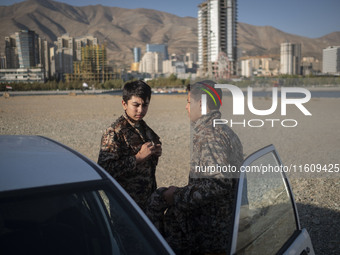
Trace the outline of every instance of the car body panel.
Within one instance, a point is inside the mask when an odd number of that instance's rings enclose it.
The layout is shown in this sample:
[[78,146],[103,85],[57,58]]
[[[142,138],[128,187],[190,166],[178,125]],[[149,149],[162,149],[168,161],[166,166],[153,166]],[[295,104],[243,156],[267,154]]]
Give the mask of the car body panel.
[[35,187],[56,185],[68,183],[98,180],[102,179],[100,175],[86,162],[73,153],[56,143],[44,138],[37,136],[0,136],[0,167],[1,171],[0,186],[0,191],[5,191],[30,188]]
[[302,255],[307,254],[315,254],[311,241],[310,237],[306,229],[302,229],[298,236],[297,236],[293,242],[289,247],[283,254],[285,255],[289,255],[302,254]]

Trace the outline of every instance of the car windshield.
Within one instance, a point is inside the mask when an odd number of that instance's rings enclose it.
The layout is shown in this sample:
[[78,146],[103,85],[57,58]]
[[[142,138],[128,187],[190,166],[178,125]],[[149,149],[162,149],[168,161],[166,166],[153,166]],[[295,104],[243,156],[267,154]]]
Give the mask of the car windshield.
[[0,246],[3,254],[99,254],[137,254],[142,251],[148,254],[155,254],[151,245],[140,227],[131,212],[125,208],[121,198],[110,191],[103,189],[94,190],[62,192],[54,190],[50,192],[39,192],[39,194],[19,196],[0,200]]

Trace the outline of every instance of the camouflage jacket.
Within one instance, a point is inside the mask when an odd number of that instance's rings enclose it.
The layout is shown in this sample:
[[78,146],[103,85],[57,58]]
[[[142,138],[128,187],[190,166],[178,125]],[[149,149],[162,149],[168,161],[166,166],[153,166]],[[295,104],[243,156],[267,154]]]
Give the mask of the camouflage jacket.
[[[239,174],[219,171],[217,166],[224,167],[233,166],[238,171],[243,161],[243,150],[242,145],[237,135],[226,125],[217,125],[213,128],[213,119],[221,119],[221,113],[215,110],[201,117],[194,125],[193,130],[191,161],[191,167],[188,185],[184,187],[177,189],[174,195],[174,207],[180,212],[186,214],[183,227],[187,233],[188,240],[182,240],[189,245],[190,249],[202,252],[217,252],[224,251],[228,248],[232,224],[232,214],[235,201],[238,178]],[[215,167],[215,171],[207,172],[208,167]]]
[[104,133],[101,140],[101,146],[98,159],[98,164],[104,168],[111,176],[117,180],[120,184],[130,195],[143,210],[148,198],[156,188],[155,172],[158,161],[158,157],[153,155],[146,161],[136,164],[136,160],[135,156],[141,148],[144,143],[152,141],[156,144],[161,144],[159,136],[142,120],[136,123],[125,114],[124,114],[114,122]]

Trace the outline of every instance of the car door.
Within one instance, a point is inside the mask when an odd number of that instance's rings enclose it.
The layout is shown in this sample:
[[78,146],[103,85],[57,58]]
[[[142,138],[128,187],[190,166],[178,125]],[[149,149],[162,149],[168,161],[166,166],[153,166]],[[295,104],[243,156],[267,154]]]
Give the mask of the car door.
[[314,254],[313,247],[308,233],[305,229],[301,229],[296,206],[291,188],[288,180],[284,172],[284,167],[274,146],[270,145],[254,153],[247,158],[242,164],[237,196],[231,254],[301,254]]

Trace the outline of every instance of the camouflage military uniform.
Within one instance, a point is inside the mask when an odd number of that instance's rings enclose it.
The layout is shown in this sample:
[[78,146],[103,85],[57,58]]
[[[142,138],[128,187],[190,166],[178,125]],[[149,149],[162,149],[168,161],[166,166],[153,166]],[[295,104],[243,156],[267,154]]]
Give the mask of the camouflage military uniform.
[[[192,144],[193,148],[190,173],[188,185],[177,189],[174,194],[174,205],[168,208],[166,203],[161,196],[165,189],[159,189],[151,196],[146,213],[154,223],[174,250],[180,254],[205,253],[225,253],[229,247],[230,238],[232,226],[232,214],[235,201],[238,173],[232,174],[220,172],[211,174],[202,172],[195,173],[195,166],[210,166],[218,164],[222,166],[232,165],[239,169],[243,160],[243,150],[242,145],[237,135],[226,125],[218,125],[214,128],[212,124],[212,119],[221,119],[221,113],[216,110],[202,117],[195,124]],[[163,212],[167,209],[166,213]]]
[[132,120],[125,114],[124,114],[113,123],[104,133],[101,140],[101,148],[99,153],[98,164],[102,166],[111,176],[117,180],[120,184],[130,195],[143,210],[148,198],[156,188],[155,172],[158,161],[158,157],[153,155],[145,161],[137,164],[135,156],[141,148],[142,145],[147,142],[153,142],[156,144],[161,144],[159,137],[143,120],[136,122]]

